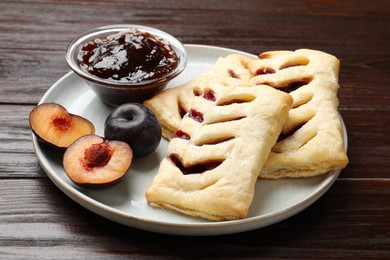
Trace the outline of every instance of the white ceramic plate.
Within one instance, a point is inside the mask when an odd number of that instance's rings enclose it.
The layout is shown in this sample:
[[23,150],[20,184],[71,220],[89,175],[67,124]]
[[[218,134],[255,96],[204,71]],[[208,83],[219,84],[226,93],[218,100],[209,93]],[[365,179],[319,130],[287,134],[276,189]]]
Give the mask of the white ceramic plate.
[[[62,160],[63,153],[41,145],[33,135],[33,143],[36,154],[43,169],[59,189],[76,202],[93,212],[111,220],[131,227],[161,233],[180,235],[215,235],[236,233],[255,229],[270,225],[285,219],[303,210],[321,197],[337,178],[339,170],[319,177],[300,179],[266,180],[257,180],[255,195],[247,219],[221,222],[212,222],[185,216],[171,211],[152,208],[147,204],[144,193],[158,169],[159,163],[165,155],[168,142],[163,139],[155,152],[143,158],[134,160],[130,171],[119,185],[103,190],[93,190],[76,186],[63,171]],[[113,108],[102,103],[83,81],[71,71],[55,83],[45,94],[40,102],[56,102],[67,108],[69,112],[80,115],[90,120],[95,126],[97,134],[103,136],[104,121]],[[186,70],[167,87],[174,86],[186,82],[194,76],[202,72],[215,63],[218,58],[233,53],[238,53],[253,56],[236,50],[210,46],[194,45],[186,45],[189,56],[189,62]],[[347,149],[347,134],[343,123],[344,144]]]

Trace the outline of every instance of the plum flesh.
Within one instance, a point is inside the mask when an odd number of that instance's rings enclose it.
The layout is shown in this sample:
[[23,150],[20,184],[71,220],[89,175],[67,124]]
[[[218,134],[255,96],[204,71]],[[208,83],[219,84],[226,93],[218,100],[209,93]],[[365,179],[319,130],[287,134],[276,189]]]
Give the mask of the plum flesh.
[[39,141],[50,144],[55,147],[62,148],[66,148],[77,139],[83,135],[94,134],[95,130],[94,125],[88,120],[80,116],[69,113],[64,107],[56,103],[44,103],[37,106],[30,112],[29,119],[31,129]]
[[133,157],[132,151],[127,143],[119,141],[109,141],[97,135],[87,135],[78,139],[67,148],[64,154],[63,163],[64,169],[69,178],[78,185],[91,187],[104,186],[115,183],[121,179],[128,171],[131,165]]

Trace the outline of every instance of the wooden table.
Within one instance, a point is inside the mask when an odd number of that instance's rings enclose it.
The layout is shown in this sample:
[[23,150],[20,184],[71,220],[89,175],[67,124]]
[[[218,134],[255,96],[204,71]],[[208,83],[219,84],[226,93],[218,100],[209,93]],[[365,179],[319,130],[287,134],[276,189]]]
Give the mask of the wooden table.
[[[19,0],[1,0],[0,5],[0,219],[0,258],[51,259],[112,259],[162,257],[219,257],[223,258],[244,257],[315,259],[390,259],[390,72],[390,2],[386,0],[358,1],[294,1],[218,0],[208,1],[170,0],[166,1],[136,0],[131,1]],[[85,209],[63,194],[49,179],[39,164],[32,145],[28,114],[52,84],[69,71],[64,56],[67,45],[77,34],[98,26],[119,23],[142,24],[159,28],[172,34],[185,43],[205,44],[232,48],[256,54],[269,50],[308,48],[317,49],[333,54],[341,60],[340,83],[340,112],[348,129],[350,163],[326,194],[304,211],[282,222],[260,229],[238,234],[204,237],[185,237],[165,235],[133,229],[105,219]]]

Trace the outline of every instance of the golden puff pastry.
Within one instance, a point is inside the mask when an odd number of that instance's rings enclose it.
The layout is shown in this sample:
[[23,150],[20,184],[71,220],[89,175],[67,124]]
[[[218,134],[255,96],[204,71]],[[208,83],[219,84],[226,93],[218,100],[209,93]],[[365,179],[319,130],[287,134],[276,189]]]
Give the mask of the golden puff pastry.
[[169,144],[166,158],[162,160],[159,170],[146,192],[146,198],[149,204],[155,207],[170,209],[178,211],[188,215],[216,221],[241,219],[246,217],[254,195],[254,187],[259,173],[267,159],[271,150],[277,139],[286,120],[293,101],[289,95],[265,85],[246,87],[235,86],[231,87],[224,86],[213,81],[207,83],[194,89],[195,96],[190,109],[183,119]]
[[249,63],[254,59],[238,54],[233,54],[219,58],[216,64],[203,73],[195,77],[190,81],[180,86],[164,90],[157,95],[148,100],[143,103],[152,110],[156,115],[162,128],[162,134],[166,139],[170,140],[177,129],[185,113],[189,110],[194,96],[193,92],[194,88],[201,87],[211,81],[227,86],[252,86],[255,84],[248,81],[253,77],[249,70]]
[[342,169],[347,165],[348,159],[343,147],[341,120],[338,113],[338,101],[337,94],[339,86],[338,81],[339,61],[336,57],[320,51],[304,49],[293,51],[273,51],[260,54],[258,59],[236,54],[227,56],[218,60],[217,64],[188,83],[162,93],[145,103],[156,113],[165,132],[164,137],[170,139],[180,123],[183,115],[188,110],[192,100],[194,88],[212,80],[227,86],[239,85],[251,87],[257,84],[265,84],[281,90],[291,95],[293,99],[293,107],[290,111],[288,119],[282,130],[282,135],[273,150],[269,159],[259,177],[276,179],[286,177],[306,177],[318,175],[337,169]]
[[289,93],[293,98],[293,108],[289,111],[289,116],[278,142],[273,148],[269,159],[258,177],[275,179],[285,177],[308,177],[323,174],[333,170],[344,168],[349,161],[344,150],[341,121],[338,111],[338,102],[337,93],[339,86],[338,82],[339,60],[335,57],[326,53],[313,50],[301,49],[296,51],[278,51],[262,53],[259,59],[250,64],[251,73],[255,75],[250,81],[255,84],[266,84]]

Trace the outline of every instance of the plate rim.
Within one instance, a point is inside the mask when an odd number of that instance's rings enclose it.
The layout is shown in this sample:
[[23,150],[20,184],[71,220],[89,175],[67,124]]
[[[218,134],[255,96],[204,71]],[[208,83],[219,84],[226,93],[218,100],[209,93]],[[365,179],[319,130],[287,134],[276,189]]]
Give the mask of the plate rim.
[[[310,206],[324,194],[333,184],[340,174],[341,169],[327,173],[328,177],[322,181],[318,189],[307,198],[284,209],[269,213],[237,220],[228,221],[189,223],[175,223],[142,218],[129,214],[107,205],[92,198],[80,191],[70,186],[66,183],[55,173],[51,172],[46,158],[42,158],[41,145],[35,135],[32,133],[33,148],[40,165],[46,174],[57,187],[70,198],[78,204],[100,216],[104,217],[110,220],[127,226],[152,232],[176,235],[187,235],[191,236],[202,235],[200,236],[230,234],[248,231],[271,225],[286,219],[300,212]],[[236,53],[240,53],[252,57],[257,56],[243,51],[228,48],[210,45],[192,44],[184,44],[185,48],[196,49],[203,49]],[[54,82],[41,98],[38,104],[44,103],[60,83],[72,77],[78,77],[74,72],[70,71]],[[348,140],[347,131],[343,120],[340,114],[339,115],[342,124],[344,148],[347,152]],[[206,229],[215,228],[211,231]],[[191,63],[190,56],[188,63]],[[232,228],[227,231],[226,228]]]

